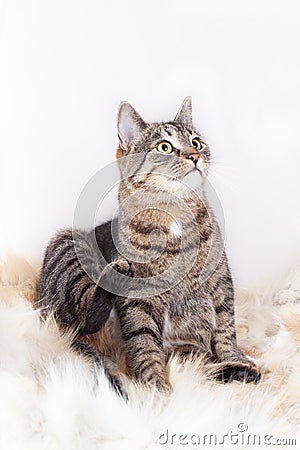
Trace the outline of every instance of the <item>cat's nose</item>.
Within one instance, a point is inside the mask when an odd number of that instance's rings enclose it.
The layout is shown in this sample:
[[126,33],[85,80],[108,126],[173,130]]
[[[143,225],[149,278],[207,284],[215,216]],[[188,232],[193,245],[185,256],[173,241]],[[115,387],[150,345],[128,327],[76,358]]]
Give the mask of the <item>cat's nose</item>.
[[198,161],[200,156],[199,153],[191,153],[185,157],[188,157],[186,158],[192,160],[195,165],[196,165]]

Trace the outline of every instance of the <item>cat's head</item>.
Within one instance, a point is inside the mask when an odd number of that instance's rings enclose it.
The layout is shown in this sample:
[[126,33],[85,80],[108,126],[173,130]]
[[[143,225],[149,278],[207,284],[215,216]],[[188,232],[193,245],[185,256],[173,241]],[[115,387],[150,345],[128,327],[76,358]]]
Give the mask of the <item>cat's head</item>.
[[[191,97],[186,97],[173,121],[160,123],[146,123],[132,106],[127,102],[122,102],[119,108],[118,117],[118,123],[119,147],[117,153],[117,157],[120,163],[121,175],[128,176],[128,166],[130,169],[130,178],[133,182],[150,189],[157,189],[169,192],[180,192],[185,191],[187,186],[196,188],[202,184],[208,172],[210,156],[209,148],[193,125]],[[126,168],[127,174],[122,168],[122,160],[127,160]],[[127,155],[129,158],[122,158]],[[132,163],[130,160],[132,154]]]

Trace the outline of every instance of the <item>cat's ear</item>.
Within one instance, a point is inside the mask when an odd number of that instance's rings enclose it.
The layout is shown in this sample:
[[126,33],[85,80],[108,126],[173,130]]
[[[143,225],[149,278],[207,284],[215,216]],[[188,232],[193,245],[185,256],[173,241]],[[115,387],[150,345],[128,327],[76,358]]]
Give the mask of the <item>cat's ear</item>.
[[192,113],[192,101],[190,96],[189,96],[187,97],[186,97],[178,111],[174,120],[176,122],[178,122],[190,128],[193,124]]
[[133,107],[127,102],[122,102],[119,107],[118,114],[117,123],[120,145],[123,150],[126,150],[131,141],[135,139],[147,126],[141,117]]

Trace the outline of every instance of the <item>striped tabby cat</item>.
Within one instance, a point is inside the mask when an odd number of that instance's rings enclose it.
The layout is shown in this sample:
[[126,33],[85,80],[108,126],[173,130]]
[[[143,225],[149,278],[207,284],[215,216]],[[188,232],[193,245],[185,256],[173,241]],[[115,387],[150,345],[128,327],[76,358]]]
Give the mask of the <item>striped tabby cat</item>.
[[[125,371],[136,380],[164,391],[170,388],[166,364],[172,353],[184,358],[189,354],[204,355],[208,362],[216,365],[216,377],[225,382],[235,380],[250,382],[259,380],[260,375],[256,367],[237,347],[234,316],[234,290],[219,227],[207,202],[204,188],[210,160],[209,148],[193,125],[191,100],[189,96],[183,103],[174,120],[166,123],[146,123],[129,103],[125,102],[120,105],[118,117],[119,148],[117,153],[121,175],[119,191],[120,213],[114,224],[118,230],[118,241],[114,243],[111,236],[111,222],[95,228],[97,243],[108,264],[105,268],[99,261],[92,244],[91,233],[63,231],[52,240],[47,249],[39,283],[39,304],[46,312],[51,310],[60,326],[77,329],[76,348],[102,363],[114,386],[120,390],[120,371]],[[108,290],[91,280],[111,279],[116,272],[120,273],[119,281]],[[126,369],[120,369],[120,362],[125,355]],[[77,255],[74,248],[74,234],[77,242]],[[89,344],[97,342],[98,351]],[[93,333],[91,339],[85,336]],[[102,345],[104,340],[110,344]]]

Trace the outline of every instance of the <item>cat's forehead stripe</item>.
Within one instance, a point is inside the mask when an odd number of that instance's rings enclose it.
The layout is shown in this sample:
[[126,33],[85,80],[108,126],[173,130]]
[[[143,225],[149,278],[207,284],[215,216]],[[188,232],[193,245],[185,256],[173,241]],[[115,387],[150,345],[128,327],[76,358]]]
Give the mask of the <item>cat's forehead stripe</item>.
[[184,137],[185,137],[186,139],[187,135],[186,131],[187,132],[191,135],[194,133],[189,129],[188,129],[180,124],[181,123],[172,123],[174,124],[170,124],[170,125],[174,131],[174,133],[178,135],[179,134]]
[[175,137],[179,135],[179,134],[184,136],[185,134],[185,128],[181,126],[178,124],[174,124],[167,123],[163,125],[162,130],[162,131],[166,132],[169,136]]
[[161,137],[167,139],[165,140],[169,140],[172,145],[176,148],[180,148],[180,147],[182,144],[181,140],[180,140],[178,131],[176,130],[174,128],[172,133],[172,128],[163,127],[161,131]]
[[164,124],[163,127],[163,131],[166,131],[169,136],[173,136],[177,132],[176,127],[172,126],[174,125],[168,124]]

